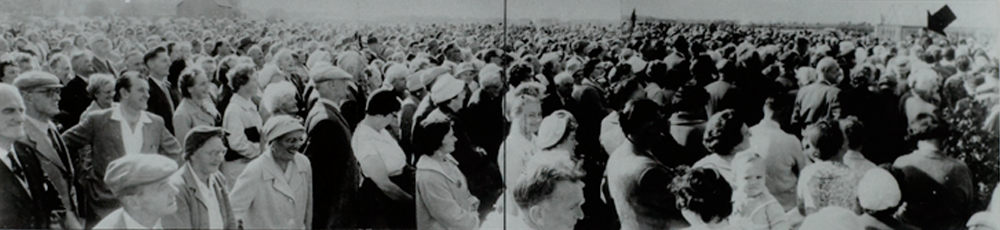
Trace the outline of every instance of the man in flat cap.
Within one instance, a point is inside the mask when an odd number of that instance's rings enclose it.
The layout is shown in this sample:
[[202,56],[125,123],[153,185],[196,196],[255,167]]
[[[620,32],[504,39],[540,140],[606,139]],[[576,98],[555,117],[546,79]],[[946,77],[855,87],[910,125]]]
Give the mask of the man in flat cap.
[[71,156],[53,121],[54,116],[60,113],[59,107],[61,84],[56,76],[46,72],[38,71],[31,71],[22,74],[14,81],[14,85],[20,90],[25,106],[25,113],[27,122],[24,128],[26,134],[22,140],[36,150],[43,169],[58,192],[62,200],[63,206],[67,208],[67,217],[77,221],[77,207],[76,167],[77,157]]
[[177,210],[176,197],[178,190],[169,181],[170,176],[179,168],[174,160],[161,155],[132,153],[115,160],[109,164],[104,180],[108,187],[122,206],[112,212],[95,225],[94,229],[163,229],[161,218],[172,214]]
[[314,171],[313,194],[320,194],[315,197],[313,208],[314,217],[311,227],[317,229],[329,229],[354,228],[357,210],[357,193],[362,181],[360,165],[355,157],[351,144],[352,133],[348,121],[343,115],[341,109],[341,102],[347,99],[350,92],[348,88],[352,80],[352,76],[341,68],[328,65],[322,65],[310,71],[309,75],[315,85],[315,89],[320,98],[307,117],[306,124],[307,143],[304,152],[311,162]]
[[68,149],[72,152],[77,151],[84,146],[90,145],[93,153],[80,161],[88,162],[78,167],[87,170],[79,173],[88,192],[86,200],[88,211],[85,216],[90,223],[95,223],[122,205],[102,179],[106,174],[105,170],[110,162],[123,156],[134,154],[158,154],[166,156],[176,162],[181,161],[181,146],[171,133],[167,131],[163,118],[146,111],[150,85],[135,72],[127,72],[115,83],[116,97],[120,99],[120,104],[114,108],[90,113],[82,118],[80,123],[66,131],[62,136]]
[[38,158],[39,153],[29,145],[19,141],[24,135],[23,123],[25,107],[18,89],[11,85],[0,83],[0,110],[4,111],[0,116],[0,161],[4,162],[0,169],[0,214],[0,229],[57,228],[79,228],[79,226],[60,226],[54,222],[65,210],[59,196],[58,191],[54,189],[42,168]]

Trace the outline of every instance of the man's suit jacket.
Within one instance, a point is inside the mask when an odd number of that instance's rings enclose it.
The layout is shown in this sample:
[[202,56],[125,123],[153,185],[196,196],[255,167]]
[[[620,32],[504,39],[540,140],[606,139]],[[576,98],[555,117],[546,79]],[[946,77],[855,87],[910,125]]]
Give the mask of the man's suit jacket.
[[[174,214],[163,217],[163,224],[165,228],[178,229],[210,229],[208,209],[199,190],[197,179],[190,168],[191,164],[185,164],[170,178],[170,182],[180,191],[177,196],[177,210]],[[235,219],[229,198],[229,194],[225,187],[224,175],[219,171],[209,176],[211,180],[215,180],[216,186],[207,185],[212,189],[216,196],[222,217],[224,229],[236,229],[237,227]]]
[[839,99],[840,89],[834,87],[823,83],[815,83],[801,88],[797,93],[792,115],[792,125],[799,129],[803,128],[813,123],[826,118],[834,118],[839,116],[840,112],[840,101]]
[[[157,115],[162,118],[167,125],[166,128],[172,134],[174,133],[172,120],[174,111],[179,104],[179,95],[168,88],[169,93],[162,90],[152,78],[148,78],[149,87],[149,98],[147,102],[147,110],[152,113]],[[169,100],[167,99],[169,94]]]
[[[69,150],[74,152],[86,145],[90,145],[92,154],[80,161],[84,163],[79,167],[83,170],[78,172],[87,188],[88,198],[88,205],[99,215],[104,216],[119,206],[113,195],[103,180],[108,164],[112,161],[126,154],[124,145],[121,138],[121,123],[110,118],[116,109],[108,109],[90,113],[82,119],[81,123],[61,134]],[[180,162],[182,149],[178,142],[167,130],[163,119],[158,116],[146,112],[152,122],[143,125],[143,145],[140,153],[157,153],[176,160]]]
[[79,76],[76,76],[63,87],[60,93],[60,99],[59,103],[60,113],[54,118],[60,126],[61,125],[60,131],[64,131],[77,124],[79,121],[82,114],[91,103],[92,101],[86,89],[89,84]]
[[16,154],[17,159],[26,177],[30,191],[26,191],[17,178],[12,169],[5,165],[0,165],[0,229],[27,229],[50,228],[52,212],[64,209],[58,193],[50,183],[37,157],[38,153],[27,143],[15,142],[12,154]]
[[321,194],[315,196],[313,208],[314,218],[312,223],[314,229],[329,229],[352,228],[356,227],[357,199],[357,193],[361,183],[361,170],[351,145],[352,134],[348,121],[343,117],[338,109],[320,100],[311,110],[307,119],[307,129],[308,137],[304,152],[309,159],[313,169],[313,194]]
[[[42,168],[49,178],[54,187],[58,191],[64,207],[71,210],[76,207],[72,200],[71,196],[76,194],[70,192],[72,188],[76,187],[76,180],[75,171],[79,169],[75,167],[78,158],[70,155],[68,149],[62,150],[68,156],[60,156],[57,150],[58,145],[49,140],[47,130],[39,130],[37,126],[30,124],[24,124],[25,134],[24,142],[36,150]],[[65,165],[62,159],[64,157],[68,157],[69,165]]]

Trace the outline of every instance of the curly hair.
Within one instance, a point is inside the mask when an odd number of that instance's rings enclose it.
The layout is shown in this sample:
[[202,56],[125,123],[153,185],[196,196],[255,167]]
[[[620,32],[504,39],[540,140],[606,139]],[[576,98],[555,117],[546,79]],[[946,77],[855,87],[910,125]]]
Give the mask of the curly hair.
[[728,155],[732,154],[732,150],[743,141],[744,137],[742,130],[744,124],[743,120],[736,116],[735,110],[727,109],[714,114],[710,118],[706,125],[703,137],[703,144],[709,152],[724,155]]
[[732,197],[732,188],[728,183],[715,169],[707,168],[692,168],[681,176],[674,178],[673,182],[668,186],[670,190],[676,198],[676,208],[683,210],[689,210],[699,215],[703,221],[708,222],[714,219],[724,219],[732,213],[733,206],[731,201]]
[[452,121],[445,119],[439,119],[435,120],[426,120],[421,123],[418,128],[414,130],[414,134],[412,135],[414,148],[414,152],[416,156],[425,155],[432,155],[442,146],[442,142],[449,131],[452,131]]
[[861,148],[864,143],[865,139],[865,128],[862,122],[855,116],[849,116],[844,118],[839,121],[840,127],[843,132],[845,137],[848,144],[848,149],[857,149]]
[[251,82],[251,76],[255,72],[253,64],[240,63],[228,71],[226,76],[230,81],[230,86],[234,92],[238,92],[241,88]]
[[558,155],[547,154],[532,158],[532,160],[526,167],[524,172],[519,178],[514,186],[511,190],[516,203],[522,209],[526,209],[552,198],[557,185],[562,182],[566,182],[577,183],[581,182],[585,174],[570,158],[563,158]]
[[907,139],[915,141],[928,140],[943,140],[949,136],[949,127],[947,123],[938,116],[928,113],[921,113],[916,116],[916,119],[909,124]]
[[205,76],[204,70],[197,66],[195,66],[186,68],[181,72],[179,78],[178,76],[179,89],[183,98],[191,98],[192,96],[189,88],[194,86],[196,84],[196,80],[198,76]]
[[819,152],[818,157],[822,160],[827,160],[838,154],[843,145],[845,138],[841,130],[839,122],[837,120],[825,119],[808,126],[802,133],[802,141],[811,143],[816,147]]

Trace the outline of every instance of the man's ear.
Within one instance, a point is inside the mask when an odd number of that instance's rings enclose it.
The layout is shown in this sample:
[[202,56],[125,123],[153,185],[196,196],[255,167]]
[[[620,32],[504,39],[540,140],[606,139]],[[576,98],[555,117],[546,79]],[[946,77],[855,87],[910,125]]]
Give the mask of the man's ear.
[[531,222],[538,226],[544,226],[545,212],[544,208],[539,205],[535,205],[531,207],[530,207],[527,214]]

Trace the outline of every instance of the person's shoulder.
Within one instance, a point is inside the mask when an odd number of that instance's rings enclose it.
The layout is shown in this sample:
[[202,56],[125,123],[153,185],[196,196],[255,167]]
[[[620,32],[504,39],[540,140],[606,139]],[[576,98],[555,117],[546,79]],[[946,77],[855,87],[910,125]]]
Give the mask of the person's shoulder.
[[95,225],[93,229],[124,229],[125,227],[123,216],[124,210],[123,208],[119,208],[106,216],[102,219]]
[[[300,168],[304,168],[309,171],[311,171],[311,162],[308,158],[308,157],[301,153],[297,153],[294,155],[294,159],[296,162],[296,164],[301,164]],[[306,167],[301,167],[304,166]]]

